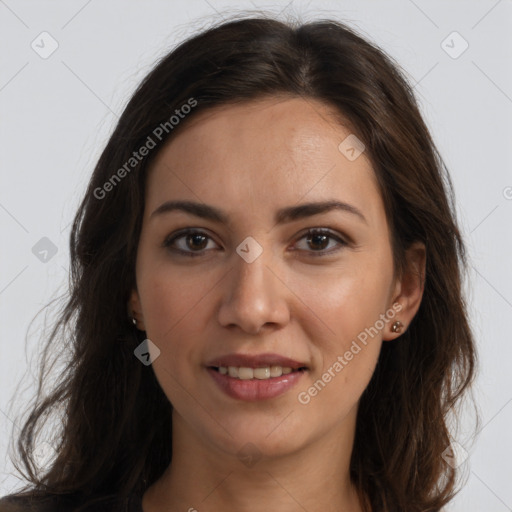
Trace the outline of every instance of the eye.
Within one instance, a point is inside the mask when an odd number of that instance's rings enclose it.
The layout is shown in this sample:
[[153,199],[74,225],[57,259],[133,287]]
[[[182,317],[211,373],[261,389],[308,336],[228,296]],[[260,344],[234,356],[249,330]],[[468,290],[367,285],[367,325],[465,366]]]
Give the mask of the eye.
[[[163,246],[175,252],[185,255],[193,257],[202,255],[206,247],[207,249],[207,240],[209,239],[213,241],[209,235],[201,231],[189,229],[188,230],[182,231],[176,234],[172,235],[165,239]],[[177,241],[183,241],[180,245],[176,244]]]
[[[343,239],[330,231],[325,229],[309,229],[306,234],[301,237],[300,240],[305,239],[308,246],[313,248],[313,251],[304,250],[312,253],[313,256],[325,256],[334,253],[341,249],[341,247],[348,245]],[[339,247],[337,248],[326,251],[325,248],[329,246],[329,240],[337,242]]]
[[[213,241],[209,235],[202,231],[192,229],[188,229],[171,235],[164,240],[162,246],[174,252],[187,256],[194,257],[203,255],[208,247],[208,240]],[[326,229],[315,228],[317,229],[310,229],[303,235],[299,239],[299,241],[305,239],[308,246],[314,248],[312,250],[298,248],[304,250],[311,253],[312,256],[325,256],[338,251],[344,246],[349,245],[342,238]],[[329,240],[336,242],[339,247],[327,251],[325,250],[329,245]]]

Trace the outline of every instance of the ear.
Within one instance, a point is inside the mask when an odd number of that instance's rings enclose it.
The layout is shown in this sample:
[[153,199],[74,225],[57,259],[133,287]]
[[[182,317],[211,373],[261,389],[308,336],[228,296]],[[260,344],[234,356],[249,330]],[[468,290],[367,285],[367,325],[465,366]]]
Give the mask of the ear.
[[[401,277],[396,279],[391,307],[395,303],[394,311],[398,311],[392,321],[389,322],[383,334],[383,340],[388,341],[393,340],[402,335],[411,323],[419,308],[422,300],[424,289],[426,265],[426,246],[421,242],[414,242],[406,251],[406,267]],[[392,327],[393,323],[398,320],[403,324],[401,332],[393,332]],[[402,307],[398,310],[397,303]]]
[[139,294],[138,294],[137,290],[133,289],[130,296],[127,306],[129,319],[134,318],[136,321],[136,328],[140,330],[145,331],[146,330],[143,317]]

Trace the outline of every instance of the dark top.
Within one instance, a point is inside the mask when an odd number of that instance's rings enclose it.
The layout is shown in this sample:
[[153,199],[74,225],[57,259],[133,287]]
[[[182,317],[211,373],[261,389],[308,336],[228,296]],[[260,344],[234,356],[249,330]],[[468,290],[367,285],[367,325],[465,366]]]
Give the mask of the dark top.
[[95,503],[84,508],[82,501],[65,496],[21,496],[10,495],[0,499],[0,512],[104,512],[143,512],[142,507],[142,497],[133,495],[127,500],[111,500],[107,502]]

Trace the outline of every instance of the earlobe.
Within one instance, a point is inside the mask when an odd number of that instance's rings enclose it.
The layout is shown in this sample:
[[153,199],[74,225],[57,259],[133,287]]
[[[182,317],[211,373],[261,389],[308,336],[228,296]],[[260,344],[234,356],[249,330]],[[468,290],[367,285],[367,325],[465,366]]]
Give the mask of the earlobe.
[[130,293],[130,298],[127,305],[127,315],[129,320],[133,325],[135,327],[140,330],[145,331],[145,327],[144,322],[140,300],[138,293],[135,289]]

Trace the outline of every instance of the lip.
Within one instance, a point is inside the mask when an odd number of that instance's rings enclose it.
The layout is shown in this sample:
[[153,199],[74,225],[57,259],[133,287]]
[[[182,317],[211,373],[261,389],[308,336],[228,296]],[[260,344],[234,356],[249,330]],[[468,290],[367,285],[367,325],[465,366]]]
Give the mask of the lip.
[[238,367],[246,367],[255,368],[275,365],[285,367],[289,367],[295,370],[303,367],[307,369],[307,365],[306,364],[278,354],[270,353],[266,353],[254,355],[244,354],[237,354],[233,353],[218,357],[212,360],[205,365],[208,367],[216,367],[223,366],[227,367],[231,366]]
[[263,380],[256,379],[246,380],[231,377],[220,373],[211,367],[206,369],[214,381],[225,394],[232,398],[252,402],[271,399],[280,396],[297,384],[307,370],[294,371],[288,374]]

